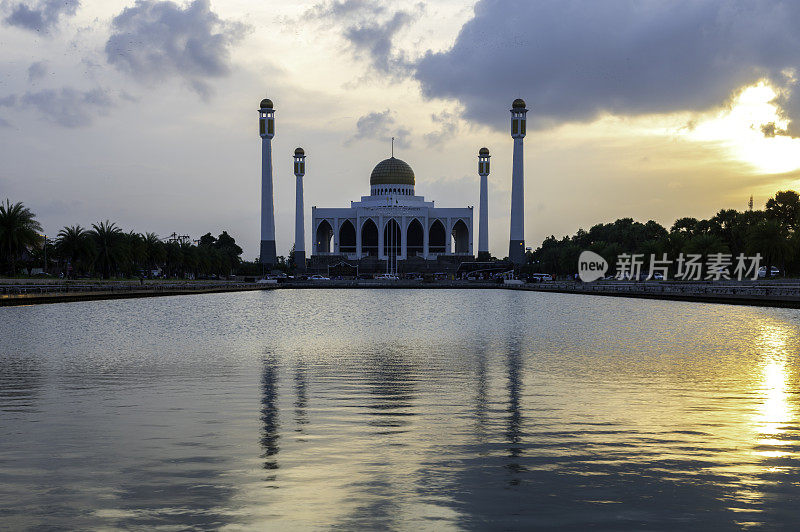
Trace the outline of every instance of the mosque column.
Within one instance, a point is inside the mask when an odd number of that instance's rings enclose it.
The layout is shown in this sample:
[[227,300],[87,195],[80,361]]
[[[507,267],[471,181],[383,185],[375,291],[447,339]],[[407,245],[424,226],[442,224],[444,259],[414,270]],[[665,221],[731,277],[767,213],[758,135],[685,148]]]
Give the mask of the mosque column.
[[339,219],[338,217],[334,219],[334,228],[335,226],[333,238],[334,245],[333,250],[335,254],[339,254],[339,234],[340,226]]
[[382,215],[379,215],[378,220],[379,221],[378,226],[378,256],[379,260],[381,259],[385,259],[384,240],[384,219]]
[[446,220],[447,224],[445,238],[445,254],[451,254],[452,250],[452,244],[451,246],[452,236],[452,219],[448,217]]
[[401,224],[401,259],[407,259],[407,243],[408,239],[407,226],[406,224],[407,220],[407,216],[402,216],[401,219],[402,223]]
[[429,219],[426,214],[424,219],[423,242],[423,258],[428,260],[429,254],[429,232],[430,230]]
[[356,251],[357,259],[361,259],[362,253],[362,231],[361,227],[362,225],[361,218],[357,216],[356,221]]
[[473,245],[474,236],[473,229],[473,217],[471,214],[469,221],[469,253],[474,256]]

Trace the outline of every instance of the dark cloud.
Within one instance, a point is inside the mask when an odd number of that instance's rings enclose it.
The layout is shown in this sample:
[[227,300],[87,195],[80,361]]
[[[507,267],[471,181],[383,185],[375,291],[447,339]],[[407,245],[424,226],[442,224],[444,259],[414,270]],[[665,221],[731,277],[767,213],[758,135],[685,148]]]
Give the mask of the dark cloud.
[[4,97],[0,98],[0,107],[12,107],[16,105],[17,101],[17,96],[12,94]]
[[476,4],[474,18],[464,25],[451,49],[438,53],[429,52],[416,63],[416,75],[425,96],[460,99],[468,118],[505,129],[508,120],[505,111],[515,97],[523,96],[532,110],[530,125],[590,120],[606,112],[627,115],[708,110],[724,104],[741,87],[766,78],[782,91],[777,101],[789,118],[800,118],[800,90],[793,72],[800,64],[800,41],[796,36],[800,21],[800,2],[782,1],[677,0],[668,2],[643,2],[636,0],[481,0]]
[[44,78],[46,74],[46,63],[43,61],[39,61],[31,64],[28,69],[28,82],[33,83],[40,80]]
[[80,5],[80,0],[40,0],[31,2],[21,2],[13,5],[11,13],[5,20],[6,24],[32,31],[47,33],[56,26],[61,18],[74,15]]
[[71,88],[63,88],[59,90],[47,90],[25,93],[19,100],[21,104],[36,108],[46,119],[51,120],[64,127],[73,128],[89,126],[97,115],[104,115],[115,105],[112,99],[103,89],[95,89],[87,91],[82,91]]
[[0,128],[9,128],[13,127],[12,124],[5,119],[1,117],[0,118]]
[[382,112],[373,112],[360,117],[357,122],[356,127],[357,131],[351,138],[346,141],[346,145],[358,140],[377,140],[389,143],[394,136],[395,140],[395,146],[401,148],[408,148],[410,145],[410,131],[406,128],[397,126],[396,121],[392,115],[391,111],[388,109]]
[[789,133],[785,130],[781,129],[773,122],[768,122],[770,123],[760,125],[760,129],[765,137],[772,138],[779,135],[786,135]]
[[400,76],[410,73],[411,65],[405,55],[393,49],[393,41],[397,33],[412,23],[424,10],[424,4],[417,4],[416,12],[400,11],[389,12],[381,3],[361,0],[343,0],[318,4],[307,13],[308,17],[323,20],[331,20],[344,26],[342,32],[356,58],[368,60],[373,68],[384,74]]
[[246,34],[247,28],[244,24],[223,20],[211,10],[209,0],[196,0],[182,7],[171,1],[138,0],[134,6],[125,9],[113,19],[112,34],[105,47],[108,63],[140,80],[147,82],[162,81],[176,76],[185,80],[193,90],[206,97],[210,92],[206,79],[225,76],[230,72],[230,49]]

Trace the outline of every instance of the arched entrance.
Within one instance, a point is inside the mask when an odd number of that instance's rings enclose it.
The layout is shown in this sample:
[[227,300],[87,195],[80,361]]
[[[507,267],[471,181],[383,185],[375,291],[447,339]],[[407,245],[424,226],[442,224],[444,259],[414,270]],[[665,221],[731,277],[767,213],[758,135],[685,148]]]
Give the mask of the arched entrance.
[[419,220],[415,219],[411,221],[408,227],[407,234],[407,253],[409,257],[419,255],[423,255],[424,237],[423,228]]
[[467,226],[463,220],[458,220],[453,228],[452,234],[454,246],[453,249],[455,253],[460,253],[469,254],[469,231]]
[[361,235],[362,254],[363,253],[369,256],[378,256],[378,230],[375,222],[370,219],[367,219],[362,226]]
[[341,225],[339,237],[339,249],[340,253],[356,253],[356,232],[354,227],[350,220],[345,220]]
[[429,234],[429,253],[445,253],[446,237],[445,228],[441,221],[435,220],[431,226]]
[[390,219],[385,226],[384,233],[384,252],[391,260],[395,260],[397,256],[401,253],[402,245],[401,247],[402,233],[400,227],[396,220]]
[[331,239],[333,235],[333,229],[327,220],[323,220],[318,226],[316,232],[316,249],[318,253],[331,253]]

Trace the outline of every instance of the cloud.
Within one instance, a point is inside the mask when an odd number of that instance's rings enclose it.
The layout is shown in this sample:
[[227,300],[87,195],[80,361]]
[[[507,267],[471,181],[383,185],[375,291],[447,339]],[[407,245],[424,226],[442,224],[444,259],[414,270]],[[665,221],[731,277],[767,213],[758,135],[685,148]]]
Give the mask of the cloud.
[[425,134],[424,138],[430,146],[439,146],[444,143],[447,139],[454,137],[458,133],[459,129],[458,118],[455,114],[448,111],[443,111],[440,113],[435,113],[431,115],[432,121],[439,124],[439,127],[436,131]]
[[36,32],[47,33],[56,26],[61,18],[74,15],[80,5],[80,0],[40,0],[33,2],[20,2],[13,6],[11,14],[4,21],[9,25]]
[[46,74],[46,63],[43,61],[39,61],[31,64],[28,69],[28,82],[31,83],[38,81],[44,78]]
[[97,115],[105,115],[114,104],[112,99],[103,89],[97,89],[82,91],[67,87],[59,90],[46,90],[25,93],[19,100],[21,104],[36,108],[46,119],[54,121],[63,127],[74,128],[89,126]]
[[0,118],[0,128],[9,128],[13,127],[12,124],[5,119],[1,117]]
[[410,145],[409,137],[411,132],[406,128],[396,126],[396,122],[389,109],[382,112],[372,112],[359,118],[356,125],[357,132],[345,142],[348,146],[357,140],[377,140],[389,143],[394,136],[395,140],[395,146],[401,148],[408,148]]
[[522,95],[533,110],[529,115],[529,125],[542,126],[569,121],[589,121],[605,113],[628,115],[708,110],[724,105],[739,88],[767,78],[781,92],[777,102],[789,118],[800,118],[800,88],[793,73],[800,65],[800,43],[796,38],[796,29],[800,24],[800,3],[788,0],[731,2],[727,0],[644,2],[633,0],[537,0],[479,0],[474,9],[474,18],[464,25],[450,50],[426,53],[416,64],[415,75],[426,98],[457,98],[465,107],[465,117],[505,130],[509,118],[505,113],[513,99]]
[[170,1],[137,0],[136,4],[123,10],[112,22],[112,34],[106,44],[105,51],[108,62],[120,70],[139,80],[152,83],[176,77],[184,79],[192,89],[202,96],[208,96],[211,91],[205,80],[227,76],[231,70],[230,59],[230,49],[242,39],[248,29],[245,24],[223,20],[211,10],[209,0],[195,0],[182,7]]
[[347,41],[356,59],[367,59],[372,67],[385,74],[400,76],[409,74],[411,66],[405,55],[393,50],[393,40],[398,33],[413,22],[424,10],[424,3],[417,4],[416,12],[400,11],[389,13],[381,3],[360,0],[343,0],[318,4],[306,13],[307,18],[322,20],[332,20],[343,25],[342,34]]
[[770,123],[760,125],[760,128],[765,137],[772,138],[778,135],[786,135],[789,133],[785,130],[780,128],[773,122],[768,122]]

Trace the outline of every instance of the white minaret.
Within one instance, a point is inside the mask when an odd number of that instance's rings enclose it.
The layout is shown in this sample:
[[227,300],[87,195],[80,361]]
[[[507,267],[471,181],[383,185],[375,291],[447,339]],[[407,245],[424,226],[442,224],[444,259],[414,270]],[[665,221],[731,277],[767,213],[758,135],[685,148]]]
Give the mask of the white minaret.
[[305,171],[305,154],[303,148],[297,147],[294,153],[294,173],[296,177],[296,210],[295,233],[295,245],[294,260],[298,270],[302,271],[306,270],[305,249],[304,222],[303,178]]
[[524,175],[523,142],[526,132],[526,116],[527,110],[524,100],[517,98],[512,104],[511,114],[512,118],[511,129],[511,135],[514,140],[513,153],[511,210],[510,221],[510,233],[509,258],[514,264],[519,265],[525,263],[524,222]]
[[274,266],[276,262],[275,226],[273,196],[272,155],[271,141],[274,136],[274,114],[273,103],[269,98],[261,101],[259,112],[259,121],[260,135],[262,139],[262,186],[261,209],[261,229],[260,260],[263,265]]
[[489,247],[488,246],[488,177],[490,170],[490,152],[485,146],[479,150],[478,159],[478,171],[480,178],[479,218],[478,249],[478,254],[479,260],[482,258],[488,258]]

